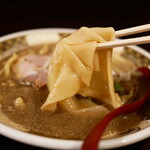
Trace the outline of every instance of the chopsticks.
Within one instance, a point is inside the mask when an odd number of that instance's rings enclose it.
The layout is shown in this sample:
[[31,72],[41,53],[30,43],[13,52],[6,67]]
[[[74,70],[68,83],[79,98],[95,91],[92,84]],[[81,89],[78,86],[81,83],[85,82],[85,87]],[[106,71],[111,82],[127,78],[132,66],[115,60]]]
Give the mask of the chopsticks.
[[[133,45],[143,44],[150,43],[150,36],[142,36],[144,37],[139,37],[135,38],[125,39],[113,41],[108,42],[104,43],[99,43],[97,46],[98,51],[100,49],[112,48],[117,47],[122,47],[126,46]],[[124,36],[129,35],[140,33],[148,31],[150,31],[150,24],[145,24],[147,25],[143,25],[139,26],[126,29],[120,30],[115,32],[116,37],[120,37]]]
[[144,32],[149,31],[150,31],[150,24],[145,24],[147,25],[142,25],[134,27],[129,28],[127,29],[123,29],[115,32],[115,36],[118,37],[122,37],[123,36],[135,34]]
[[97,49],[104,49],[108,48],[121,47],[132,45],[144,44],[149,43],[150,43],[150,36],[145,36],[143,37],[133,38],[121,40],[112,41],[110,42],[102,43],[98,44]]

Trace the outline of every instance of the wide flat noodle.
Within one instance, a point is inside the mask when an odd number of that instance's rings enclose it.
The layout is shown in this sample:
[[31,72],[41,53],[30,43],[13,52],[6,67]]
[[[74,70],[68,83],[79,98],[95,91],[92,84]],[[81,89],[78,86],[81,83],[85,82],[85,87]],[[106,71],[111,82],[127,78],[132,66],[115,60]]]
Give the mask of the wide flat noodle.
[[109,113],[110,111],[109,109],[102,105],[98,105],[91,100],[86,98],[80,97],[82,98],[76,97],[75,96],[70,98],[69,98],[59,102],[58,105],[58,107],[70,113],[80,116],[84,116],[84,117],[88,116],[88,117],[90,116],[95,117],[93,116],[98,116],[102,119],[105,115]]
[[112,49],[108,49],[96,51],[97,43],[101,43],[113,40],[115,36],[115,32],[114,32],[113,28],[91,28],[83,27],[57,44],[56,48],[53,55],[52,63],[50,66],[48,76],[48,87],[50,92],[45,102],[42,107],[42,109],[47,110],[55,109],[57,106],[57,102],[64,100],[73,96],[78,93],[79,94],[86,97],[87,96],[92,97],[109,105],[115,108],[121,105],[120,99],[118,99],[114,90],[113,80],[112,73],[112,67],[111,69],[112,61],[111,59],[112,55]]

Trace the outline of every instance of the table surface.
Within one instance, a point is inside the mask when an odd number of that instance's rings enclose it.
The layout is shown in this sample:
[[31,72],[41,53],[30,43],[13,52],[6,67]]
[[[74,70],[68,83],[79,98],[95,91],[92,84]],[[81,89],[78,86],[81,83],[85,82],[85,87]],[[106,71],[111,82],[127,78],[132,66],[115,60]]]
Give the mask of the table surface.
[[[108,27],[112,26],[116,30],[127,28],[144,24],[150,23],[150,1],[146,0],[138,0],[114,1],[116,0],[110,1],[98,1],[94,0],[90,1],[85,0],[81,1],[73,0],[34,0],[36,1],[30,0],[31,1],[15,0],[12,1],[8,0],[0,0],[0,36],[1,36],[18,31],[31,29],[42,28],[53,28],[51,27],[60,28],[78,28],[82,26],[93,27]],[[26,150],[26,149],[33,150],[41,150],[41,148],[34,147],[20,143],[0,135],[0,143],[1,147],[5,147],[5,149],[14,150],[21,150],[19,149]],[[132,145],[117,149],[115,150],[129,150],[133,149],[140,150],[150,150],[150,138]],[[144,48],[150,52],[150,44],[139,45]],[[144,36],[149,34],[150,32],[139,34],[135,36]],[[134,37],[134,36],[125,37],[125,38]]]

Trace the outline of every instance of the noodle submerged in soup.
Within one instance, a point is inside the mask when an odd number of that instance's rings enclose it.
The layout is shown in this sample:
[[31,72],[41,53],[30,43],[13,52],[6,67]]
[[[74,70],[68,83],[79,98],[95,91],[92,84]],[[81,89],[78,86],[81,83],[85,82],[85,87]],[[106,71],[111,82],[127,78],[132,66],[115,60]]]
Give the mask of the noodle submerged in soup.
[[[117,53],[114,53],[112,68],[113,72],[106,80],[105,77],[108,72],[110,73],[111,68],[105,71],[105,67],[110,67],[110,62],[100,62],[100,58],[104,56],[108,59],[111,59],[112,50],[108,49],[106,53],[101,52],[99,55],[93,48],[93,44],[95,47],[95,42],[91,42],[91,35],[99,42],[104,42],[104,40],[108,41],[114,38],[113,35],[109,37],[96,28],[92,29],[92,33],[88,28],[81,28],[85,33],[90,32],[90,37],[86,36],[86,39],[79,39],[81,40],[74,39],[76,36],[63,39],[56,47],[57,51],[54,48],[56,44],[49,44],[27,48],[22,51],[16,53],[11,56],[1,60],[0,67],[1,68],[0,75],[0,116],[1,122],[27,132],[56,138],[67,139],[72,139],[83,140],[96,123],[112,110],[126,103],[130,103],[139,99],[144,96],[149,86],[145,81],[140,73],[136,71],[137,65],[131,61]],[[128,115],[122,115],[113,120],[107,128],[104,134],[103,138],[110,137],[137,130],[141,125],[141,121],[150,113],[148,108],[149,104],[141,111]],[[59,51],[62,47],[61,43],[70,47],[65,48],[65,55],[72,56],[71,61],[78,59],[75,56],[69,53],[68,49],[71,47],[76,54],[80,59],[83,59],[77,50],[89,47],[93,50],[89,55],[93,54],[93,59],[87,55],[88,60],[89,59],[99,62],[99,67],[97,62],[94,62],[95,66],[92,66],[93,63],[86,64],[86,59],[82,62],[84,66],[88,65],[88,68],[84,67],[80,68],[80,61],[78,60],[77,64],[73,64],[74,71],[73,75],[80,78],[71,80],[68,74],[73,71],[66,70],[66,65],[68,69],[71,64],[67,64],[66,60],[58,59],[62,57],[57,55],[64,51]],[[108,91],[105,93],[104,89],[95,82],[97,82],[99,77],[104,78],[101,82],[103,82],[103,87],[109,87],[113,91]],[[55,89],[56,82],[59,88],[53,92],[60,93],[60,96],[53,99],[51,99],[51,95],[56,95],[52,93],[48,93]],[[98,87],[103,90],[103,93],[98,93],[99,88],[96,93],[92,93],[93,87],[96,83],[97,84],[96,88]],[[49,64],[51,64],[51,59],[53,63],[57,61],[57,64],[53,64],[52,68],[54,75],[49,70]],[[114,30],[110,28],[104,32],[113,34]],[[64,74],[66,79],[65,84],[60,81]],[[98,75],[100,70],[103,70],[104,75]],[[72,88],[72,81],[76,86]],[[54,52],[54,57],[52,58],[53,50]],[[93,34],[93,30],[97,34]],[[80,32],[76,32],[76,34],[80,34]],[[59,64],[63,64],[64,68]],[[122,67],[125,63],[126,67]],[[90,79],[86,76],[90,75]],[[83,40],[86,45],[83,45]],[[66,59],[67,56],[62,56]],[[113,86],[109,84],[112,82]],[[75,92],[70,93],[71,90]],[[86,75],[82,75],[85,73],[86,71]],[[147,121],[147,127],[149,124]],[[84,72],[82,73],[82,68]],[[83,50],[83,53],[86,54]]]

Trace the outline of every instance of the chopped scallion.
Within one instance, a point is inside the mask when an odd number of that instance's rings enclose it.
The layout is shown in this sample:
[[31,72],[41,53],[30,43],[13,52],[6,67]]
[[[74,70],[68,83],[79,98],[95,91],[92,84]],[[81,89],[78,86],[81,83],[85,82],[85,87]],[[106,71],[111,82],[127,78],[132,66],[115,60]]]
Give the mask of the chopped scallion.
[[114,87],[116,92],[120,91],[121,90],[121,86],[119,82],[114,82]]

